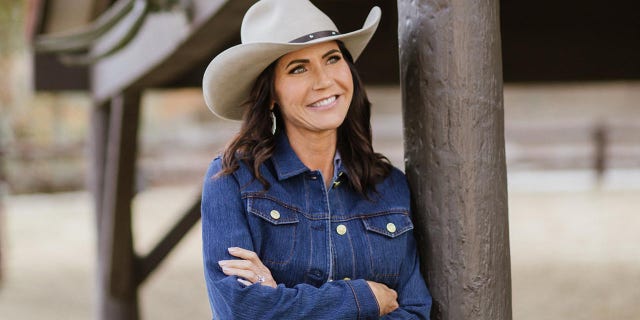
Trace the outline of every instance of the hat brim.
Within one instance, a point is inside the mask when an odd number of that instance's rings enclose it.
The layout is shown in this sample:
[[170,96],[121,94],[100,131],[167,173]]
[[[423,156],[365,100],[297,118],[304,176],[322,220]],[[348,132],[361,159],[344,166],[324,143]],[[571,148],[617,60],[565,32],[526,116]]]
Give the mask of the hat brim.
[[236,45],[222,52],[211,61],[205,71],[203,78],[203,95],[207,106],[213,113],[222,118],[233,120],[241,120],[245,109],[248,105],[249,94],[256,79],[263,70],[283,55],[315,44],[338,40],[342,41],[355,60],[359,57],[377,29],[381,15],[381,9],[375,6],[370,12],[362,28],[349,33],[326,37],[302,43],[252,43]]

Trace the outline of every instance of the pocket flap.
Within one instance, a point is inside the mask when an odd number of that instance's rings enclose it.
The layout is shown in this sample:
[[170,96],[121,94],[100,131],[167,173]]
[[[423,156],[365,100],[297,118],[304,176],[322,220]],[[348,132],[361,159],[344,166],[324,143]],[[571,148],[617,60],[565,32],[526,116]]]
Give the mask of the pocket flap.
[[258,198],[252,197],[248,199],[248,211],[253,214],[275,225],[280,225],[298,223],[298,212],[292,208],[268,198]]
[[363,221],[365,228],[370,231],[392,238],[397,237],[408,231],[413,229],[413,224],[408,214],[404,213],[391,213],[387,214],[364,218]]

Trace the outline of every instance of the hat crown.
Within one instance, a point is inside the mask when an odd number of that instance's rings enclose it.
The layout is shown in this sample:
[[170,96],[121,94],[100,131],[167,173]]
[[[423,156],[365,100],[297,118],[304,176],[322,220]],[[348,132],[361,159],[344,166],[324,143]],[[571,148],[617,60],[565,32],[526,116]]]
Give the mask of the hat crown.
[[308,0],[262,0],[253,5],[247,12],[244,17],[241,28],[241,40],[243,44],[250,43],[288,43],[295,39],[317,32],[326,31],[337,31],[337,28],[331,19]]

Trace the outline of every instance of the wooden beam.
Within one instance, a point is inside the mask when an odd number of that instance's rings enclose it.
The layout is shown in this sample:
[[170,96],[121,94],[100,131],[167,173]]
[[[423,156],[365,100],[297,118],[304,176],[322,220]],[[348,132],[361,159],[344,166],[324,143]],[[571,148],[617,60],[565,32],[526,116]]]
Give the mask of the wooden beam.
[[136,278],[138,285],[145,281],[148,277],[160,264],[194,225],[199,221],[201,214],[200,206],[202,201],[197,200],[191,207],[163,238],[150,252],[148,255],[140,259],[139,268],[137,268],[137,273]]
[[121,94],[108,103],[95,104],[92,114],[92,130],[90,147],[92,162],[92,173],[89,185],[94,197],[97,216],[98,244],[98,319],[125,320],[138,319],[139,315],[137,292],[139,287],[166,257],[182,238],[200,220],[200,200],[196,201],[147,256],[139,258],[134,251],[134,240],[131,223],[131,203],[134,193],[136,171],[135,167],[137,148],[137,136],[140,108],[140,92]]
[[[187,15],[175,12],[155,13],[149,15],[136,36],[127,46],[117,53],[103,59],[92,67],[92,92],[95,100],[99,102],[105,101],[119,92],[133,88],[139,88],[159,86],[183,74],[202,61],[225,48],[231,39],[237,36],[244,13],[256,1],[242,0],[193,0],[193,16],[189,22]],[[95,46],[97,47],[110,46],[123,31],[117,27]],[[127,25],[126,17],[120,25]]]
[[405,130],[405,148],[406,172],[412,192],[417,235],[425,276],[433,297],[432,319],[453,320],[464,319],[487,320],[507,320],[512,319],[506,173],[504,139],[503,92],[498,0],[418,0],[414,1],[398,1],[401,84]]
[[112,1],[110,0],[92,0],[92,5],[91,16],[93,19],[97,18],[101,14],[108,9]]
[[105,320],[133,320],[138,319],[138,309],[137,286],[135,279],[135,269],[136,257],[134,253],[132,229],[131,224],[131,203],[134,195],[135,167],[137,148],[137,135],[140,107],[140,92],[128,92],[115,97],[112,101],[111,106],[104,172],[104,184],[102,201],[99,214],[98,247],[98,319]]
[[107,152],[111,107],[109,103],[95,103],[92,108],[90,117],[91,129],[89,143],[89,157],[91,162],[89,167],[91,172],[87,177],[87,185],[94,198],[94,210],[97,215],[97,229],[100,230],[100,215],[102,211],[104,193],[106,157]]
[[[58,0],[52,1],[45,1],[46,10],[42,33],[47,34],[67,32],[74,29],[80,28],[90,22],[93,18],[92,4],[88,1],[62,0]],[[73,14],[70,14],[70,8],[73,8]]]

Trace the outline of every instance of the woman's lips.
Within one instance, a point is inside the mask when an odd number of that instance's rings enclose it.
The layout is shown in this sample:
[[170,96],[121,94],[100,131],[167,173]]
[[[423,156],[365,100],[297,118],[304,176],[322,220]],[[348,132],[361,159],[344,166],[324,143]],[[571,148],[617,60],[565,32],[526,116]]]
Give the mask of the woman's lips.
[[327,98],[325,98],[314,103],[309,105],[309,107],[318,109],[327,108],[328,108],[334,105],[337,100],[338,96],[334,95]]

